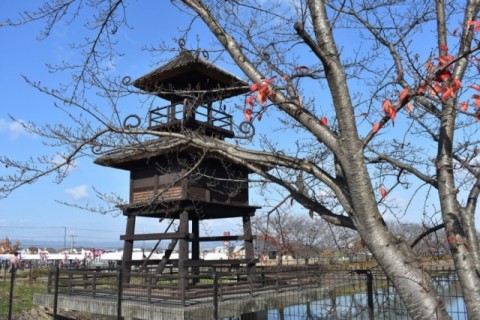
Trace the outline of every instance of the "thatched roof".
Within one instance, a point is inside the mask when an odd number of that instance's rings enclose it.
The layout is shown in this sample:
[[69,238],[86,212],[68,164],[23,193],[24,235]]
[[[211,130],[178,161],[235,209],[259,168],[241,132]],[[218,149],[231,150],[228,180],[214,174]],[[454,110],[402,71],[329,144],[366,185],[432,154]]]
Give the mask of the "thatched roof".
[[182,51],[180,54],[165,64],[138,79],[133,82],[134,86],[145,91],[153,93],[160,97],[173,103],[181,101],[187,97],[197,97],[204,101],[214,101],[229,98],[249,91],[248,83],[193,53],[189,51]]

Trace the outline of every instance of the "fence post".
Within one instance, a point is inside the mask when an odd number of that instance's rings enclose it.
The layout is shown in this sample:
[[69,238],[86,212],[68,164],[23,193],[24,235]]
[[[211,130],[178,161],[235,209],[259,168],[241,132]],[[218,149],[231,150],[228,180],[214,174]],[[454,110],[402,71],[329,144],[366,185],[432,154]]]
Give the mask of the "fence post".
[[368,308],[369,320],[373,320],[374,318],[374,308],[373,289],[373,276],[371,271],[367,270],[366,274],[367,280],[367,300]]
[[11,271],[11,279],[10,288],[9,303],[9,307],[8,320],[11,320],[12,318],[13,304],[13,298],[14,284],[16,272],[16,266],[12,264]]
[[374,320],[374,309],[373,288],[373,276],[371,270],[366,270],[360,269],[354,271],[358,274],[365,274],[366,276],[367,292],[367,299],[368,319],[370,320]]
[[118,270],[118,275],[117,282],[118,280],[117,286],[118,290],[117,301],[117,319],[120,320],[122,319],[122,305],[123,285],[123,267],[121,266],[119,266],[117,270]]
[[215,266],[213,269],[213,320],[219,319],[218,318],[218,277]]
[[52,285],[54,277],[54,273],[55,274],[51,268],[48,271],[47,289],[47,291],[48,294],[52,293]]
[[53,304],[54,302],[53,309],[53,318],[56,319],[57,319],[58,300],[59,282],[59,278],[60,268],[58,263],[57,262],[55,269],[54,288],[54,299]]
[[92,282],[92,297],[95,298],[96,294],[97,278],[97,274],[96,274],[98,270],[96,268],[94,272],[93,271]]

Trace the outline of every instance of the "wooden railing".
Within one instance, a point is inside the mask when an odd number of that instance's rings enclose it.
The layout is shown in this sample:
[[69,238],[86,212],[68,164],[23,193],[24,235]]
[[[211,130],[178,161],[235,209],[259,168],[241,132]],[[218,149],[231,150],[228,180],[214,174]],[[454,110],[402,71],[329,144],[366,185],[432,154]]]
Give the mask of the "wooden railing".
[[119,269],[60,269],[57,275],[54,269],[49,273],[48,292],[60,294],[75,295],[106,298],[137,299],[153,303],[166,300],[175,301],[184,305],[188,305],[199,299],[212,298],[221,301],[233,295],[256,295],[269,290],[280,292],[293,287],[299,288],[319,286],[321,274],[319,266],[301,267],[260,268],[240,264],[232,267],[228,260],[219,261],[216,266],[203,267],[199,266],[191,266],[184,268],[185,272],[179,272],[178,267],[170,266],[162,275],[147,271],[139,272],[133,271],[121,273]]
[[149,128],[162,128],[179,123],[185,125],[205,126],[212,129],[219,129],[233,135],[233,123],[232,116],[218,109],[213,108],[211,104],[203,105],[194,105],[186,99],[184,102],[156,108],[149,111]]

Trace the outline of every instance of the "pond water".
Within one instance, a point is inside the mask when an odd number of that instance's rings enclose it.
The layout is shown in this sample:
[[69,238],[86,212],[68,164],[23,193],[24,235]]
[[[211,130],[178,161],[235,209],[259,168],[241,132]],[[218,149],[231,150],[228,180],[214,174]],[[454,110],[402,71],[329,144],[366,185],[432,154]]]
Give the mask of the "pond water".
[[[253,313],[241,315],[241,320],[295,320],[306,319],[310,320],[325,319],[334,319],[341,320],[345,319],[364,320],[368,320],[369,316],[367,306],[367,293],[357,293],[349,295],[343,295],[311,302],[307,304],[294,305],[281,309],[277,309],[265,310]],[[408,315],[393,287],[383,289],[374,290],[374,320],[407,320],[411,319]],[[441,296],[443,296],[447,309],[453,320],[467,320],[465,305],[458,282],[447,278],[445,279],[437,279],[437,288]]]

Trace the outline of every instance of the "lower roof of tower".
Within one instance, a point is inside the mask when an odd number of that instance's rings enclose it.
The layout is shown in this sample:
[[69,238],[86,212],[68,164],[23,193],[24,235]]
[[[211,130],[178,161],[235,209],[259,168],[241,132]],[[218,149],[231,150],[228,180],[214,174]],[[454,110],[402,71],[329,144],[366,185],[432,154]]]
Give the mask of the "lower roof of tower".
[[143,142],[132,143],[132,144],[119,147],[102,155],[94,160],[94,163],[99,165],[122,169],[128,169],[130,163],[138,161],[152,158],[168,154],[180,150],[195,153],[199,152],[200,148],[196,147],[190,142],[187,140],[174,137],[162,137],[150,140]]
[[164,201],[127,204],[119,208],[123,210],[123,215],[130,215],[163,219],[178,219],[180,214],[185,211],[189,212],[189,216],[198,218],[201,220],[206,219],[229,218],[239,217],[247,215],[254,215],[256,210],[262,207],[251,205],[239,205],[224,203],[207,202],[188,200],[182,200],[180,201],[172,201],[164,202]]

